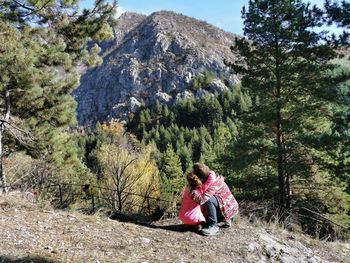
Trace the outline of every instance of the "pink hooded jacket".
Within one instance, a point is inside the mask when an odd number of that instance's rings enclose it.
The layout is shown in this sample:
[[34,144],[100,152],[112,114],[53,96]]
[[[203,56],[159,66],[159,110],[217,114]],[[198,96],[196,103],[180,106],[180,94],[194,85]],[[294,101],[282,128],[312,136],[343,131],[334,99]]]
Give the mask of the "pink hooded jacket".
[[[201,205],[200,205],[193,201],[188,185],[184,190],[183,197],[181,205],[179,212],[179,217],[183,224],[190,225],[196,225],[202,222],[206,222],[202,212]],[[215,180],[215,174],[214,172],[210,172],[206,181],[198,191],[203,192],[205,192]]]
[[[218,201],[220,209],[225,220],[229,220],[238,213],[239,206],[235,198],[227,185],[224,181],[224,177],[220,175],[216,175],[213,171],[214,175],[211,179],[209,187],[206,190],[196,189],[191,192],[192,201],[193,199],[197,204],[202,205],[207,202],[214,194]],[[210,179],[208,178],[207,182]]]

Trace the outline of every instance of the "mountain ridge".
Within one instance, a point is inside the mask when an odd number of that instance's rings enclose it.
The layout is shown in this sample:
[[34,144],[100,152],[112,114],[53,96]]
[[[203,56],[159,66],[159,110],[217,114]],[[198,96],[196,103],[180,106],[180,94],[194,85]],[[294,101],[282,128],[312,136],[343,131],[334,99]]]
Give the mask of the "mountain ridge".
[[[114,31],[114,39],[101,44],[103,61],[101,66],[88,70],[81,78],[81,85],[72,93],[78,104],[77,113],[79,124],[84,125],[94,125],[97,121],[102,122],[114,120],[123,121],[127,120],[129,112],[135,112],[143,101],[146,105],[151,104],[158,100],[163,103],[171,104],[179,99],[194,96],[201,96],[209,91],[202,90],[195,92],[189,90],[190,83],[197,76],[206,72],[210,72],[217,76],[213,84],[213,88],[210,93],[228,88],[238,82],[238,77],[230,72],[229,68],[225,65],[224,60],[235,60],[235,55],[230,51],[230,46],[238,36],[224,31],[203,21],[169,11],[160,11],[147,16],[135,13],[124,13],[118,20],[118,24]],[[226,79],[224,83],[219,79]]]

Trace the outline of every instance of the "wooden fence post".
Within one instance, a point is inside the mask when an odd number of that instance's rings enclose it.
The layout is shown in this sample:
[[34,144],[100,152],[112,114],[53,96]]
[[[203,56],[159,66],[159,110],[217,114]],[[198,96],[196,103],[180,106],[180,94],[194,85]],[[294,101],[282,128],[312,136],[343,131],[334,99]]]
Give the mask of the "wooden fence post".
[[59,183],[58,187],[59,185],[59,189],[60,201],[60,206],[62,207],[63,206],[63,202],[62,189],[61,185]]
[[91,197],[92,209],[95,210],[95,205],[94,194],[92,190],[91,195]]

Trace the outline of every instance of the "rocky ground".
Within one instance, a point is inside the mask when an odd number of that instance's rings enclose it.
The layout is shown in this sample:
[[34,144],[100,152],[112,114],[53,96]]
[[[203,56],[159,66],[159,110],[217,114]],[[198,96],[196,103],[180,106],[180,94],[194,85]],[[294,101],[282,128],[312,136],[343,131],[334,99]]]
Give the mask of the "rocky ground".
[[0,195],[0,262],[165,262],[308,262],[349,262],[350,254],[350,244],[337,242],[332,243],[316,240],[300,234],[288,232],[273,226],[254,226],[240,219],[229,229],[221,229],[220,234],[212,237],[205,237],[186,230],[177,219],[165,220],[160,221],[155,224],[138,224],[113,220],[100,216],[88,216],[73,212],[60,211],[33,204],[24,198]]

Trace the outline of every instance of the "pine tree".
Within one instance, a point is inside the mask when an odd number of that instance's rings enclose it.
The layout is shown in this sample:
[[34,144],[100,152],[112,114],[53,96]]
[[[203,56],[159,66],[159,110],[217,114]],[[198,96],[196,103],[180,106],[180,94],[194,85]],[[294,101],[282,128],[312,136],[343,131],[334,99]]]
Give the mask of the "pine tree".
[[162,163],[160,171],[161,171],[161,175],[163,184],[163,192],[167,198],[173,198],[177,196],[182,190],[185,183],[185,180],[183,176],[183,172],[181,166],[181,162],[179,157],[174,151],[170,143],[167,147],[162,159]]
[[[3,190],[7,191],[6,178],[3,167],[4,145],[13,142],[16,147],[24,147],[27,151],[36,156],[40,153],[44,153],[51,158],[51,162],[59,166],[69,158],[66,154],[53,154],[54,149],[62,149],[60,137],[67,127],[75,122],[75,102],[70,95],[72,91],[79,83],[78,65],[94,66],[102,61],[97,55],[99,49],[97,45],[91,48],[87,48],[87,42],[91,40],[99,41],[112,37],[112,30],[107,22],[111,22],[115,6],[106,5],[103,1],[96,1],[96,6],[91,10],[83,10],[79,14],[77,1],[43,1],[39,0],[23,1],[15,1],[3,0],[0,7],[0,102],[0,180]],[[10,138],[4,142],[3,138]]]
[[188,147],[184,145],[185,146],[177,147],[177,149],[178,153],[177,153],[181,161],[182,166],[182,170],[186,173],[190,172],[192,169],[193,164],[192,159],[192,153],[191,148]]
[[158,143],[159,150],[160,149],[163,153],[167,148],[168,144],[171,143],[171,135],[168,129],[166,129],[162,124],[159,128],[159,132],[160,136]]
[[324,5],[327,12],[328,20],[328,24],[330,24],[334,23],[339,27],[343,28],[344,30],[342,35],[341,33],[339,40],[340,40],[340,44],[347,45],[350,43],[350,2],[348,1],[344,1],[344,0],[340,3],[337,1],[326,0]]
[[[191,128],[196,127],[196,124],[197,126],[199,120],[198,116],[199,114],[195,106],[194,107],[195,101],[194,101],[190,99],[188,100],[183,100],[179,102],[176,106],[176,122],[178,126],[185,126]],[[187,125],[182,125],[185,124]]]
[[[337,178],[341,178],[347,185],[346,190],[349,195],[350,193],[350,80],[345,83],[336,87],[335,88],[337,95],[342,103],[337,104],[332,107],[334,114],[332,121],[331,128],[331,132],[322,136],[322,143],[324,146],[324,148],[328,150],[328,154],[333,157],[329,159],[328,166],[332,169]],[[337,75],[342,74],[342,71],[346,71],[350,75],[350,68],[340,68],[340,69],[333,71],[332,74]]]
[[296,181],[300,179],[314,180],[317,176],[329,174],[331,172],[324,168],[321,156],[323,153],[322,146],[311,142],[316,138],[329,131],[329,124],[333,114],[330,106],[336,99],[331,87],[347,78],[344,74],[335,77],[328,74],[337,66],[331,64],[330,60],[335,57],[335,52],[324,40],[326,36],[324,31],[317,33],[314,29],[323,25],[322,16],[322,11],[299,0],[251,0],[247,9],[243,8],[242,15],[244,22],[244,33],[247,39],[236,39],[235,45],[232,49],[240,54],[241,59],[231,65],[234,72],[243,74],[242,85],[253,97],[253,107],[247,112],[242,114],[243,129],[240,133],[240,138],[234,149],[236,159],[240,161],[241,167],[251,168],[254,166],[258,169],[269,166],[270,176],[278,176],[278,188],[281,217],[291,208],[292,196],[291,180]]

